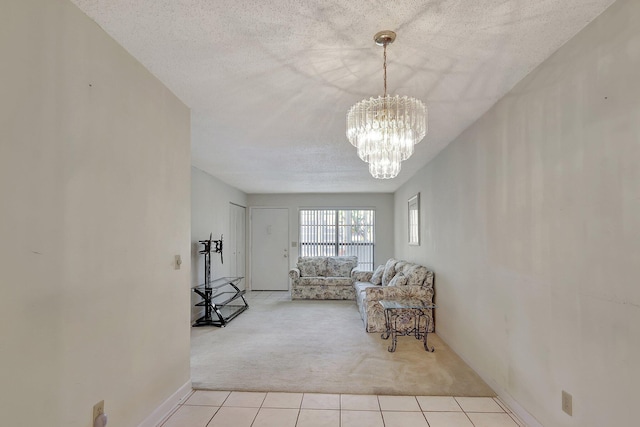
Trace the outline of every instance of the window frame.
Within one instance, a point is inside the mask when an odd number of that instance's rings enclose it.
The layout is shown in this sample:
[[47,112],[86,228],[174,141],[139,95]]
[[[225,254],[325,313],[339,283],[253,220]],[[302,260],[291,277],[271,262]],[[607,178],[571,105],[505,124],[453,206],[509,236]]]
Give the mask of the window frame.
[[[374,266],[375,246],[375,223],[376,209],[368,207],[300,207],[298,214],[298,256],[350,256],[350,253],[344,253],[344,248],[356,248],[349,252],[358,255],[358,248],[367,251],[366,257],[358,256],[358,269],[372,270]],[[353,235],[349,233],[352,237],[351,241],[346,240],[343,231],[348,227],[352,229],[359,226],[349,222],[345,223],[344,219],[348,217],[353,221],[354,213],[362,212],[361,216],[370,218],[367,223],[360,226],[365,228],[364,241],[353,241]],[[312,234],[304,229],[304,227],[316,227],[316,234],[325,226],[332,232],[332,241],[321,241],[319,237],[316,242],[303,241],[305,235]],[[313,212],[321,216],[331,211],[333,217],[333,222],[327,225],[305,223],[303,216],[307,212]],[[327,254],[327,251],[302,251],[306,248],[310,248],[314,245],[318,248],[334,248],[331,254]],[[326,231],[322,237],[327,238]]]

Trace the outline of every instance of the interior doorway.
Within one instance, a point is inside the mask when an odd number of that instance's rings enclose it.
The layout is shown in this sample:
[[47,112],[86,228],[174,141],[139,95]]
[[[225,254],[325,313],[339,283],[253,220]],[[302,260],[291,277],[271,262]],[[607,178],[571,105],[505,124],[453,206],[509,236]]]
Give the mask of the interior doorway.
[[289,267],[289,254],[288,250],[289,234],[289,212],[287,208],[251,208],[251,290],[278,290],[285,291],[289,289],[288,271]]

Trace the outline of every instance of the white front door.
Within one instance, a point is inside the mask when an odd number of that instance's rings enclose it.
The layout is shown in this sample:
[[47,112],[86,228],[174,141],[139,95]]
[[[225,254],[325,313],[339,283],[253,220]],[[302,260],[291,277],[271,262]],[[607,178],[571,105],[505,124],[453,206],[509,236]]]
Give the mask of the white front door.
[[251,208],[251,290],[289,290],[288,274],[289,264],[288,241],[289,213],[287,208]]

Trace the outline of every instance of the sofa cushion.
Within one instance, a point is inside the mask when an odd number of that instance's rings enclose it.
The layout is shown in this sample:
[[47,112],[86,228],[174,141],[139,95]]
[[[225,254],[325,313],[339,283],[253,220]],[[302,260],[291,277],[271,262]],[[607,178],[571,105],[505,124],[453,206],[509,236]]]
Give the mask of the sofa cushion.
[[317,257],[315,261],[317,275],[323,277],[323,276],[327,276],[327,258],[325,257]]
[[396,259],[392,258],[390,259],[389,259],[385,265],[384,272],[382,278],[382,286],[387,286],[389,282],[395,275],[395,266],[398,261]]
[[330,300],[355,300],[355,291],[350,281],[350,278],[324,278],[316,277],[314,278],[301,278],[300,280],[307,282],[303,285],[292,288],[292,299]]
[[365,282],[369,282],[370,281],[373,274],[373,272],[371,271],[362,271],[357,269],[353,269],[351,273],[351,278],[355,281]]
[[[306,264],[311,265],[315,268],[315,274],[312,276],[318,276],[322,277],[328,275],[326,274],[327,266],[327,257],[317,257],[300,257],[297,264],[302,273],[302,264]],[[302,274],[302,276],[309,276]]]
[[370,281],[373,285],[381,285],[382,283],[382,278],[384,271],[384,267],[383,265],[379,265],[376,269],[371,278]]
[[396,274],[399,272],[403,271],[403,269],[407,267],[410,263],[404,260],[398,260],[395,265],[395,272]]
[[387,286],[391,287],[392,286],[403,286],[407,285],[407,279],[408,279],[404,274],[400,273],[398,273],[392,278]]
[[317,276],[317,272],[315,264],[311,261],[301,261],[303,262],[298,262],[298,269],[299,267],[301,273],[301,277],[313,277]]
[[299,285],[303,287],[306,286],[315,286],[320,285],[328,287],[346,287],[351,288],[353,287],[353,283],[350,277],[301,277],[299,280]]
[[326,277],[350,277],[351,273],[351,270],[355,268],[357,264],[357,257],[353,256],[348,257],[329,257],[327,260],[327,264]]
[[353,285],[357,293],[365,292],[366,289],[370,287],[378,287],[369,282],[357,281]]
[[428,270],[426,267],[416,264],[408,263],[402,271],[402,272],[407,278],[407,284],[410,285],[423,286],[425,280],[427,276]]

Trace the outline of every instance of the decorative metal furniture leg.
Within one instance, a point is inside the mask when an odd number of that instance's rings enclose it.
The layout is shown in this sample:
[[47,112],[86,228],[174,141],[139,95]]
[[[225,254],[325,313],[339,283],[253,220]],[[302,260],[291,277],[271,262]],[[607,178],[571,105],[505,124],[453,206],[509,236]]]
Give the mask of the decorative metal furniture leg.
[[[193,288],[191,289],[203,299],[194,306],[201,306],[205,307],[205,315],[195,321],[192,326],[212,326],[225,327],[227,323],[250,307],[244,298],[245,290],[240,290],[237,286],[244,277],[223,277],[202,285]],[[242,300],[243,305],[233,304],[228,303]],[[223,296],[227,298],[223,301],[219,301]],[[214,301],[217,297],[218,301]]]
[[389,310],[384,309],[384,311],[386,331],[381,334],[381,338],[385,340],[389,338],[391,331],[391,327],[389,315]]
[[[412,335],[418,340],[422,340],[425,350],[429,352],[434,352],[434,347],[429,347],[427,339],[429,329],[433,321],[429,311],[437,306],[420,300],[382,300],[378,302],[383,307],[385,318],[385,332],[380,336],[384,339],[388,339],[391,335],[392,341],[388,349],[389,352],[394,352],[396,348],[398,335],[403,336],[408,336]],[[398,329],[398,320],[406,328]]]
[[397,344],[397,322],[398,316],[396,313],[394,316],[390,315],[390,323],[393,322],[393,324],[391,328],[391,335],[392,341],[391,345],[388,349],[389,352],[395,352]]
[[430,352],[434,352],[435,350],[434,346],[430,347],[429,348],[427,341],[428,332],[430,327],[431,320],[430,316],[425,315],[425,321],[424,342],[424,347],[426,351]]

